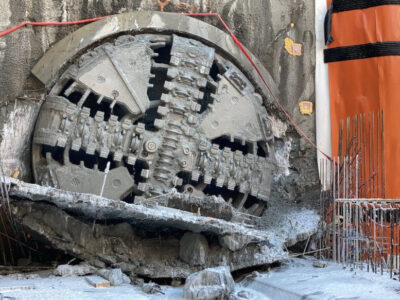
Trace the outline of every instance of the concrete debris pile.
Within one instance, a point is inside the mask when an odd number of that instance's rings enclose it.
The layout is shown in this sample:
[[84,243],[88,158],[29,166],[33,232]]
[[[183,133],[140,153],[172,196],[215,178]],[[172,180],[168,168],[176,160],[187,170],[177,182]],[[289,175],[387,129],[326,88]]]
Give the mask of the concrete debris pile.
[[113,286],[118,286],[126,284],[131,284],[131,279],[118,268],[112,269],[107,269],[105,268],[99,269],[90,265],[86,263],[81,263],[77,265],[64,264],[57,266],[57,268],[53,270],[52,275],[64,277],[75,277],[80,276],[84,278],[91,286],[98,288],[105,288]]
[[[267,94],[263,93],[261,81],[251,65],[227,34],[210,25],[188,17],[164,13],[137,12],[114,16],[83,27],[52,47],[33,69],[33,73],[48,90],[45,94],[33,134],[32,157],[34,184],[7,177],[2,178],[3,183],[10,187],[11,205],[16,220],[27,229],[35,232],[52,245],[99,268],[110,266],[117,269],[96,271],[113,285],[129,281],[123,273],[154,278],[188,278],[185,292],[189,299],[209,299],[209,293],[216,297],[233,292],[233,282],[228,268],[210,269],[188,276],[193,273],[210,267],[229,266],[231,271],[273,262],[287,256],[283,249],[314,233],[318,220],[316,213],[310,210],[304,211],[309,221],[287,231],[286,223],[292,211],[282,218],[286,224],[268,222],[270,210],[276,212],[282,182],[288,171],[292,138],[285,135],[290,128]],[[60,275],[75,271],[67,266],[56,270]],[[267,71],[261,67],[264,76],[275,90],[273,82]],[[203,292],[201,285],[216,287]]]
[[206,269],[201,271],[190,275],[186,280],[183,292],[183,298],[190,300],[201,300],[224,299],[230,299],[230,297],[233,293],[235,288],[235,283],[232,277],[230,272],[229,267],[219,267],[215,268]]
[[95,273],[97,269],[94,267],[85,263],[81,263],[83,264],[73,265],[65,264],[57,266],[57,268],[53,270],[53,275],[58,276],[64,277],[73,276],[82,276]]
[[122,270],[118,268],[116,269],[101,269],[96,272],[99,276],[101,276],[106,279],[110,282],[111,286],[118,286],[122,284],[127,284],[131,283],[131,282],[130,278],[121,271]]

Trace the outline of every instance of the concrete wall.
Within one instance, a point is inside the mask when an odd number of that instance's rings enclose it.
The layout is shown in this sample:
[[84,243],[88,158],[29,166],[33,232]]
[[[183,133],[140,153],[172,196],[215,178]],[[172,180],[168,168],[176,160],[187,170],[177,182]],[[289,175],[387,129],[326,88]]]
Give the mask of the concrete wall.
[[[0,31],[24,21],[67,21],[120,13],[133,10],[159,10],[179,12],[218,12],[243,44],[247,46],[262,62],[272,75],[280,91],[279,100],[309,136],[315,140],[315,115],[305,116],[300,114],[298,104],[302,100],[314,101],[315,94],[314,81],[315,52],[314,47],[314,1],[298,0],[156,0],[0,0]],[[8,175],[18,169],[22,178],[30,180],[30,138],[43,93],[39,84],[29,75],[32,67],[51,45],[79,27],[69,26],[67,27],[26,27],[0,39],[0,128],[1,132],[0,155],[4,171]],[[278,194],[291,201],[297,201],[303,197],[309,198],[310,194],[318,190],[318,182],[315,152],[302,138],[299,143],[292,145],[290,174],[284,179]],[[285,38],[291,38],[286,41],[301,44],[301,55],[294,56],[285,48]],[[35,97],[26,98],[27,90],[37,90]],[[203,20],[219,26],[218,21],[210,18],[203,18]]]

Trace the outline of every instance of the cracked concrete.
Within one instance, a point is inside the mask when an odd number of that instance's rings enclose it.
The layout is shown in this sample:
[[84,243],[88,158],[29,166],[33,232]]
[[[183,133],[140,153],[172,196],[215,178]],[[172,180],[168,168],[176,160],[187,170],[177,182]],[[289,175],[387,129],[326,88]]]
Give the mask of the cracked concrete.
[[[314,210],[291,211],[278,214],[272,210],[270,215],[266,213],[263,219],[272,221],[253,227],[213,218],[196,216],[191,213],[164,207],[149,207],[112,200],[93,195],[74,193],[22,182],[12,178],[7,177],[2,179],[10,188],[10,196],[15,199],[11,204],[12,210],[19,223],[28,229],[38,233],[55,247],[99,267],[110,266],[120,268],[127,273],[155,278],[185,278],[192,273],[207,267],[228,265],[232,271],[252,266],[271,263],[289,256],[285,249],[315,233],[319,219],[318,215]],[[184,238],[186,230],[199,233],[208,240],[209,248],[203,264],[187,264],[180,259],[180,239]],[[246,237],[248,244],[239,249],[232,251],[223,247],[216,237],[229,234]],[[103,224],[108,220],[114,221],[108,225]]]

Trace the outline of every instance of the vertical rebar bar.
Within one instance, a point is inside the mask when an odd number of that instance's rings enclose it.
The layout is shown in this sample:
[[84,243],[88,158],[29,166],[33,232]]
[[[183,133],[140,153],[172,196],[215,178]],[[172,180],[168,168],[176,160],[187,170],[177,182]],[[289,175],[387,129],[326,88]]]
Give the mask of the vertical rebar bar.
[[[373,272],[390,272],[392,277],[395,270],[399,272],[400,256],[399,258],[400,245],[400,202],[384,201],[385,193],[384,138],[384,115],[382,111],[356,115],[340,121],[338,150],[339,156],[330,163],[326,162],[321,163],[322,184],[324,191],[321,197],[321,203],[322,215],[332,212],[332,226],[328,226],[329,230],[328,239],[332,241],[332,257],[334,261],[344,265],[357,267],[363,269],[366,262],[367,271],[371,268]],[[330,202],[328,210],[326,204]]]
[[367,270],[369,273],[370,265],[370,258],[371,260],[370,252],[371,248],[370,241],[370,236],[369,231],[370,233],[370,227],[369,222],[370,220],[369,215],[370,213],[369,206],[367,203],[366,208],[366,237],[367,235],[366,241],[367,259]]
[[371,180],[371,176],[372,172],[371,169],[372,165],[371,148],[371,115],[372,114],[368,113],[368,135],[367,133],[368,139],[367,145],[368,147],[368,171],[369,169],[368,176],[368,190],[369,198],[372,198]]
[[367,172],[366,164],[367,162],[367,158],[366,134],[366,129],[365,118],[365,114],[362,114],[362,136],[363,142],[362,146],[363,150],[363,164],[362,162],[363,168],[363,186],[364,190],[363,197],[366,198],[367,198],[367,177],[368,179]]
[[376,189],[376,193],[378,198],[382,198],[381,187],[381,180],[380,171],[381,167],[380,154],[380,138],[381,140],[380,133],[380,112],[378,111],[376,115],[376,128],[375,132],[376,136]]
[[374,204],[373,207],[373,227],[374,225],[373,231],[373,240],[374,246],[373,259],[374,261],[373,266],[373,270],[376,274],[376,209]]
[[358,255],[359,257],[359,216],[358,203],[356,203],[355,208],[355,263],[358,267],[359,260]]
[[383,264],[384,240],[384,224],[383,226],[384,212],[382,208],[380,210],[380,214],[381,236],[381,244],[380,257],[381,271],[381,275],[383,275]]
[[337,240],[336,233],[336,221],[337,223],[336,216],[336,170],[336,159],[334,158],[332,163],[333,177],[332,175],[333,181],[333,217],[332,215],[333,235],[332,240],[333,246],[332,244],[333,250],[332,256],[334,262],[337,262],[336,257],[336,238]]
[[344,124],[343,120],[340,120],[339,123],[339,135],[338,152],[338,156],[341,157],[342,157],[343,153],[342,154],[343,134],[343,124]]
[[392,278],[393,268],[393,248],[394,244],[393,235],[393,208],[391,203],[390,206],[390,278]]
[[372,193],[372,197],[376,197],[375,190],[375,157],[374,138],[375,134],[374,133],[374,126],[375,128],[374,121],[374,112],[372,112],[371,115],[371,130],[370,134],[371,138],[371,152],[370,154],[372,162],[372,174],[371,183]]
[[382,190],[383,192],[382,195],[384,199],[386,194],[385,175],[385,161],[384,157],[385,146],[384,148],[385,143],[384,138],[385,140],[384,131],[384,112],[382,109],[381,116],[381,156],[382,156],[381,159],[382,177]]

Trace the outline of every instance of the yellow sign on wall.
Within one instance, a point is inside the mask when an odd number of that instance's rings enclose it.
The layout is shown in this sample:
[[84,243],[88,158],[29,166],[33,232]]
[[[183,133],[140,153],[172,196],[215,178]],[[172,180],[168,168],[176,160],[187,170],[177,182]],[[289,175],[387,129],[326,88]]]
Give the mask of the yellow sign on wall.
[[313,103],[309,101],[302,101],[299,103],[300,111],[303,115],[311,115],[313,111]]
[[285,48],[288,53],[293,56],[301,56],[302,54],[302,44],[296,43],[291,39],[291,38],[287,37],[285,39]]

